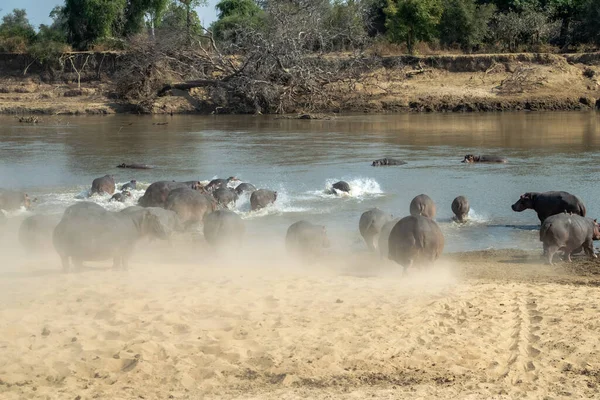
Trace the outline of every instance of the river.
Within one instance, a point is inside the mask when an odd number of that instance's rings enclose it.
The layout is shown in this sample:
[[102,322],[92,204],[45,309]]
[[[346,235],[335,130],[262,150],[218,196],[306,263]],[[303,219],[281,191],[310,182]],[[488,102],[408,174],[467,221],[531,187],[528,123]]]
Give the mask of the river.
[[[533,210],[515,214],[510,207],[525,191],[565,190],[581,196],[591,217],[600,215],[600,205],[594,201],[600,194],[595,175],[600,169],[600,113],[585,113],[422,114],[340,116],[331,120],[301,120],[279,119],[269,116],[120,116],[46,117],[37,125],[23,124],[8,116],[0,117],[0,188],[22,188],[38,200],[33,212],[58,213],[77,201],[76,196],[87,190],[95,177],[113,173],[120,184],[136,178],[143,186],[127,204],[109,203],[107,198],[92,199],[115,211],[135,203],[149,183],[160,180],[207,180],[234,175],[259,187],[278,191],[279,197],[274,207],[255,213],[250,212],[248,200],[241,199],[235,208],[247,222],[248,236],[255,239],[265,236],[284,238],[287,227],[296,220],[305,219],[325,225],[334,248],[360,252],[366,248],[358,232],[358,220],[362,212],[371,207],[378,207],[397,216],[408,215],[409,203],[415,195],[426,193],[437,203],[437,219],[446,237],[446,252],[508,248],[539,249],[538,220]],[[471,203],[470,222],[462,226],[451,222],[450,202],[458,195],[466,195]],[[468,153],[501,155],[510,159],[506,165],[470,165],[459,162]],[[326,193],[327,186],[338,180],[350,182],[353,195],[340,197]],[[405,160],[406,166],[372,168],[371,161],[386,156]],[[124,162],[153,164],[155,169],[142,171],[118,169],[116,165]],[[13,218],[20,218],[28,212],[20,211],[7,214]]]

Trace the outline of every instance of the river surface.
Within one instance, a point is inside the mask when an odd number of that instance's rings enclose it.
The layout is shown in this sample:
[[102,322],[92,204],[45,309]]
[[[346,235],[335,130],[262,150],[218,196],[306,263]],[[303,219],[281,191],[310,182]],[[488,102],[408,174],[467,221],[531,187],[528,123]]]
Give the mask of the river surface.
[[[91,199],[114,211],[134,204],[151,182],[162,180],[207,180],[234,175],[259,187],[278,191],[279,197],[274,207],[254,213],[250,212],[248,199],[240,199],[235,209],[247,221],[248,237],[280,237],[282,246],[287,227],[296,220],[304,219],[325,225],[334,248],[360,252],[366,248],[358,232],[358,221],[362,212],[371,207],[378,207],[397,216],[407,216],[411,199],[422,192],[428,194],[437,204],[437,220],[446,236],[446,252],[498,248],[541,249],[537,231],[539,223],[533,210],[515,214],[510,207],[525,191],[565,190],[581,196],[591,216],[600,216],[600,189],[596,175],[600,170],[600,113],[585,113],[423,114],[341,116],[333,120],[289,120],[263,116],[163,116],[44,117],[38,125],[21,124],[13,117],[0,116],[0,188],[21,188],[38,200],[33,213],[60,213],[90,187],[92,179],[111,173],[120,184],[136,178],[143,186],[127,204],[109,203],[106,196]],[[467,196],[471,204],[470,222],[462,226],[452,222],[451,202],[458,194]],[[467,153],[503,155],[510,160],[502,165],[468,165],[460,162]],[[348,181],[353,189],[350,196],[327,195],[327,188],[338,179]],[[387,156],[405,160],[408,164],[395,167],[371,167],[371,160]],[[153,164],[155,169],[142,171],[118,169],[116,165],[124,162]],[[7,214],[12,218],[21,218],[29,213],[23,210]]]

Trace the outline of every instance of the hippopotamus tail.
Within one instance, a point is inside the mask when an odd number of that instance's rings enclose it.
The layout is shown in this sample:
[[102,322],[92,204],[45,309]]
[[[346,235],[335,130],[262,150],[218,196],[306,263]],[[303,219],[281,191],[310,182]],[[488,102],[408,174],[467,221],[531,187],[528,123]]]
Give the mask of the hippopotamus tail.
[[[544,238],[552,226],[552,222],[548,222],[550,223],[542,223],[540,230],[540,234],[539,235],[540,241],[544,242]],[[566,213],[566,210],[565,211]]]

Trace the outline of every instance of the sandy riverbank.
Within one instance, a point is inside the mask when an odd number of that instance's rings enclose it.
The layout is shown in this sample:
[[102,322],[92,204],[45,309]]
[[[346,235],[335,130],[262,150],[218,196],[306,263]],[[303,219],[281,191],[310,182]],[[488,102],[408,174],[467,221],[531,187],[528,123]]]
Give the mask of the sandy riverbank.
[[0,396],[4,399],[93,399],[165,399],[230,398],[243,399],[422,398],[589,398],[597,396],[600,379],[598,293],[600,282],[600,263],[580,260],[571,265],[541,265],[539,255],[517,251],[492,251],[446,255],[433,270],[402,277],[394,265],[382,266],[379,260],[367,254],[331,258],[313,266],[298,265],[276,251],[260,251],[217,259],[200,247],[195,254],[145,244],[128,272],[114,272],[102,263],[79,273],[64,275],[59,272],[59,262],[54,255],[35,258],[10,258],[0,272]]

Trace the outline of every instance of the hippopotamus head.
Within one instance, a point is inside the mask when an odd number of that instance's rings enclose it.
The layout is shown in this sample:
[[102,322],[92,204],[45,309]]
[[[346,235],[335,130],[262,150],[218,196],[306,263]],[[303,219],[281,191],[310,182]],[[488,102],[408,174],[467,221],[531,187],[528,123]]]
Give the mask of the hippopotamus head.
[[526,193],[522,195],[521,195],[519,200],[516,202],[511,206],[512,210],[516,212],[520,212],[525,210],[528,209],[532,209],[534,205],[533,204],[535,198],[535,194],[533,193]]
[[205,191],[204,186],[200,183],[202,182],[196,181],[191,184],[191,187],[193,190],[197,190],[203,192]]
[[117,165],[117,168],[126,168],[126,164],[124,163]]
[[476,156],[471,154],[468,154],[467,156],[466,154],[462,162],[465,163],[472,163],[476,161]]
[[597,219],[594,219],[593,222],[593,237],[592,235],[593,240],[600,240],[600,227],[598,223],[597,224]]
[[380,160],[376,160],[372,162],[372,166],[380,166],[381,162]]
[[227,182],[231,182],[240,181],[237,177],[233,176],[232,176],[228,178],[227,181]]

